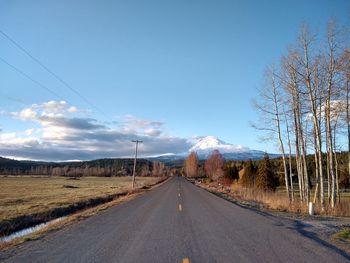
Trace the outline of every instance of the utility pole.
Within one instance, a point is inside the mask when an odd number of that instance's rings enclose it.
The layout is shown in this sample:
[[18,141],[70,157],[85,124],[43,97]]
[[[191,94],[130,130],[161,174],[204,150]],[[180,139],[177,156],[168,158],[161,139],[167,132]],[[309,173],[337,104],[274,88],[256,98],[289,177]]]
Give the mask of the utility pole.
[[138,144],[143,142],[144,141],[136,140],[132,140],[133,143],[135,143],[135,153],[134,164],[133,169],[132,184],[132,189],[134,189],[135,181],[136,166],[137,156],[138,148]]

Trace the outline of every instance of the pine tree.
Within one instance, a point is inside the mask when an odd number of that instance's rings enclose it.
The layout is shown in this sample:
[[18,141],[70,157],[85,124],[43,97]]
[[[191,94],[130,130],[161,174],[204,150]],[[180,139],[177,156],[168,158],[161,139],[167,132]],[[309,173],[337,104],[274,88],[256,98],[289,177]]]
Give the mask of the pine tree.
[[244,163],[243,168],[243,172],[241,180],[240,180],[242,185],[245,187],[254,187],[255,183],[255,170],[256,170],[253,163],[251,159]]
[[234,164],[230,163],[227,163],[225,167],[225,178],[229,179],[230,180],[238,180],[239,178],[239,172],[237,168]]
[[274,191],[276,187],[275,184],[274,179],[274,175],[272,171],[272,168],[270,160],[268,154],[265,154],[264,158],[259,165],[256,178],[256,185],[258,189],[265,191]]

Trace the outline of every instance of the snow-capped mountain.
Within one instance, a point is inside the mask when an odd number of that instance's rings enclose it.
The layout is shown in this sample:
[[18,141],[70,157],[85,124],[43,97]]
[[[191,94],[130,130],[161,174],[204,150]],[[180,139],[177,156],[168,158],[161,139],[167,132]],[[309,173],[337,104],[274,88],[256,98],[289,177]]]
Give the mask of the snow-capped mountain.
[[240,145],[235,145],[224,142],[216,137],[212,136],[207,136],[203,137],[199,137],[196,142],[189,150],[189,152],[197,152],[197,154],[202,155],[207,155],[211,153],[215,150],[219,150],[222,154],[238,152],[244,152],[249,151],[249,149]]
[[[214,150],[218,150],[227,160],[237,160],[258,159],[262,159],[265,153],[266,152],[256,150],[252,150],[247,147],[240,145],[236,145],[225,142],[216,137],[212,136],[205,136],[201,137],[197,137],[188,142],[192,145],[187,152],[182,153],[178,154],[168,154],[155,157],[157,159],[163,161],[167,161],[184,159],[192,152],[196,152],[200,160],[201,159],[206,159]],[[277,157],[280,155],[274,154],[268,154],[272,157]]]
[[[214,150],[218,150],[226,159],[231,160],[235,160],[258,159],[262,159],[265,153],[262,151],[252,150],[247,147],[240,145],[236,145],[225,142],[216,137],[212,136],[207,136],[203,137],[199,137],[194,141],[194,145],[189,149],[188,153],[193,151],[197,153],[200,159],[206,159]],[[272,155],[273,158],[277,155]]]

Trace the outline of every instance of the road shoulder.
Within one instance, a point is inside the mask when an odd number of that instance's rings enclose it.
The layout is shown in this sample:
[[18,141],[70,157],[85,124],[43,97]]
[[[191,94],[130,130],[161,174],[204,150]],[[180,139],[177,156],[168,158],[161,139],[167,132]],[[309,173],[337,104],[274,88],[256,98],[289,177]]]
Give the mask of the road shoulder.
[[268,217],[290,221],[293,225],[295,230],[300,234],[317,242],[322,245],[330,248],[350,258],[350,242],[338,237],[340,232],[350,228],[350,219],[342,217],[318,216],[319,215],[313,216],[288,212],[267,209],[257,203],[236,199],[224,189],[220,187],[215,188],[209,187],[203,183],[199,183],[193,180],[188,181],[201,188],[242,208],[251,210]]

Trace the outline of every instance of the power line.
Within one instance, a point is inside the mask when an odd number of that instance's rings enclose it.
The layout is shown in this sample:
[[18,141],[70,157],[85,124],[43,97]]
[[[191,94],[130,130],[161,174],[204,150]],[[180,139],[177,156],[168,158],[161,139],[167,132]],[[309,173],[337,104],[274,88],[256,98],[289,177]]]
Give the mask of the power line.
[[36,58],[28,51],[18,43],[16,41],[1,30],[0,29],[0,34],[1,34],[19,49],[23,52],[39,65],[46,71],[62,84],[67,88],[70,90],[83,100],[83,101],[96,110],[106,117],[108,118],[105,113],[87,99],[79,92],[70,85],[59,76],[46,66],[39,60]]
[[57,93],[52,90],[43,84],[38,81],[34,79],[30,76],[18,68],[11,64],[1,57],[0,58],[0,59],[3,63],[7,65],[15,71],[17,72],[31,81],[40,87],[44,89],[57,97],[62,100],[66,100],[64,98]]

